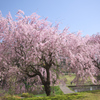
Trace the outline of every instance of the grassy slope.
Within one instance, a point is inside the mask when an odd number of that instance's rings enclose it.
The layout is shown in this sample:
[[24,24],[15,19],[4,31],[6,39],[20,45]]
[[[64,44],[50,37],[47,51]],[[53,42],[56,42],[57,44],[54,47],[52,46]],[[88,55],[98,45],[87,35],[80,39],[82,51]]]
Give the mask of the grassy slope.
[[70,74],[72,75],[66,75],[64,76],[67,80],[66,84],[70,85],[72,80],[75,78],[75,74]]
[[[60,79],[62,79],[66,78],[67,80],[66,84],[69,85],[71,85],[71,82],[75,77],[75,74],[69,74],[71,75],[66,75],[60,76]],[[93,84],[89,78],[84,84],[87,85]],[[76,85],[74,83],[72,85]]]

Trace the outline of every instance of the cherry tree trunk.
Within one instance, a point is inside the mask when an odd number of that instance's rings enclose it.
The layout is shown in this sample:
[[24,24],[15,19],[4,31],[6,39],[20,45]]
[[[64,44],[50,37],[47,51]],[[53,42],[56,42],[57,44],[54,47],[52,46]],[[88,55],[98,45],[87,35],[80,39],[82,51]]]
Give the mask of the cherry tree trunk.
[[44,87],[45,91],[47,96],[50,96],[51,91],[50,82],[45,82]]

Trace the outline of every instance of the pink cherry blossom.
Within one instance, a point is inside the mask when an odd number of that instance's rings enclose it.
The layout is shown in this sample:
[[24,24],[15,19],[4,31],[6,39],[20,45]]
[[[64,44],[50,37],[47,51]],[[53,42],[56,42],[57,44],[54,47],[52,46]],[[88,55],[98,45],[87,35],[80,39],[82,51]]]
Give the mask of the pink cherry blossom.
[[[72,81],[78,84],[83,84],[89,77],[95,85],[97,81],[95,77],[99,75],[100,69],[100,35],[98,34],[94,35],[90,37],[88,36],[84,37],[80,36],[81,32],[79,32],[76,34],[70,33],[67,28],[63,29],[65,30],[61,32],[58,30],[58,25],[52,27],[50,22],[49,22],[45,19],[38,19],[41,17],[35,13],[34,13],[30,16],[24,16],[24,12],[20,10],[18,12],[17,20],[13,20],[10,13],[8,15],[5,19],[1,14],[0,19],[0,40],[3,40],[0,44],[0,74],[2,81],[1,86],[2,84],[2,88],[9,89],[12,87],[10,86],[16,87],[15,92],[20,93],[29,91],[33,91],[36,87],[38,85],[44,85],[45,91],[48,97],[49,96],[51,91],[50,86],[50,85],[53,84],[59,83],[57,79],[64,72],[72,72],[76,74],[76,78]],[[28,86],[29,85],[32,87],[28,88]],[[11,80],[11,78],[13,79],[15,80]]]

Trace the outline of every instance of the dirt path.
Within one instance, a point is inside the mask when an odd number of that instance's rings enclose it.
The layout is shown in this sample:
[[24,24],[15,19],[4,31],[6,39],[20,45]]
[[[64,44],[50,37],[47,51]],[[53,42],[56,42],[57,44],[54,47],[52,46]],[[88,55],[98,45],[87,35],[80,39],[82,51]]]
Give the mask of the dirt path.
[[67,85],[61,85],[59,86],[61,90],[62,90],[64,94],[74,93],[76,92],[74,92],[67,87],[65,86]]

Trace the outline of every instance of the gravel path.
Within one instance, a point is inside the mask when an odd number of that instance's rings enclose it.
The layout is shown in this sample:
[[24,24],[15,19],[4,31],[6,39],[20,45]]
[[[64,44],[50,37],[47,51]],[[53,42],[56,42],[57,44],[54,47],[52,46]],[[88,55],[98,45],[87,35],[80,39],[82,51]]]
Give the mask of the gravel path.
[[59,86],[61,90],[62,90],[64,94],[74,93],[76,92],[74,92],[67,87],[65,86],[67,85],[61,85]]

